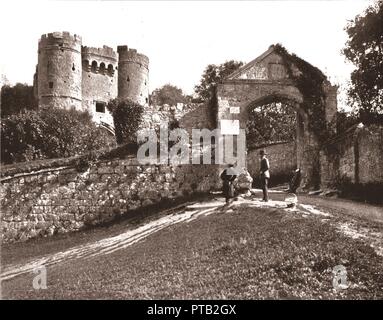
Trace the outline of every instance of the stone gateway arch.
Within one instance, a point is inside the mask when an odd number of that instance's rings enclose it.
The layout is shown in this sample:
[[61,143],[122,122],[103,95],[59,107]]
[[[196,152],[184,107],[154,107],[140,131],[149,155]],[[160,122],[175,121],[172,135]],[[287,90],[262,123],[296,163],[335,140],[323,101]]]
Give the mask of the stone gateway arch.
[[222,83],[217,86],[216,94],[217,102],[217,123],[220,128],[223,120],[231,120],[241,129],[246,129],[246,124],[249,117],[249,109],[257,105],[274,102],[282,102],[296,109],[296,152],[297,166],[302,170],[302,186],[306,189],[319,187],[321,174],[320,169],[320,151],[323,145],[323,139],[329,131],[335,131],[337,108],[337,86],[332,86],[320,70],[294,55],[289,54],[280,44],[270,46],[268,50],[258,57],[227,77]]

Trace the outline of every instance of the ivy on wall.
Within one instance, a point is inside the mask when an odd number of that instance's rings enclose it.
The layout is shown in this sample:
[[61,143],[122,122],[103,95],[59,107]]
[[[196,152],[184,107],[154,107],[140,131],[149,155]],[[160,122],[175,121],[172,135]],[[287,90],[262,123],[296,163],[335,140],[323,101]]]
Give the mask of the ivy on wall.
[[[309,126],[318,139],[319,143],[323,143],[330,138],[330,132],[327,127],[325,115],[325,106],[326,108],[325,99],[326,97],[324,89],[325,81],[327,80],[325,75],[320,70],[294,54],[290,54],[282,45],[278,44],[275,47],[276,52],[281,55],[287,66],[287,71],[289,76],[294,82],[296,86],[303,96],[303,101],[301,106],[307,114],[309,119]],[[294,67],[300,71],[298,72],[294,72]]]

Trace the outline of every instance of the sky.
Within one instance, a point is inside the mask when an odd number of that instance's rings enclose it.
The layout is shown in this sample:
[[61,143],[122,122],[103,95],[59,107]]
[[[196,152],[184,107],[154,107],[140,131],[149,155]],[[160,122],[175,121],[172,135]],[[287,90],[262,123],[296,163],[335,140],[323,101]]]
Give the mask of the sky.
[[266,51],[271,44],[280,43],[290,52],[294,53],[322,70],[329,78],[332,83],[341,85],[341,90],[349,79],[353,66],[346,62],[340,52],[347,40],[347,35],[344,29],[347,23],[371,4],[373,0],[293,1],[16,1],[1,0],[0,5],[0,34],[1,38],[0,57],[0,74],[5,74],[12,85],[18,82],[32,84],[37,58],[37,46],[41,34],[57,31],[67,31],[81,35],[84,45],[95,47],[107,45],[116,49],[118,45],[127,45],[148,56],[150,60],[150,68],[149,79],[150,91],[168,83],[178,86],[187,94],[191,94],[198,83],[204,70],[208,64],[219,64],[232,59],[240,61],[249,62]]

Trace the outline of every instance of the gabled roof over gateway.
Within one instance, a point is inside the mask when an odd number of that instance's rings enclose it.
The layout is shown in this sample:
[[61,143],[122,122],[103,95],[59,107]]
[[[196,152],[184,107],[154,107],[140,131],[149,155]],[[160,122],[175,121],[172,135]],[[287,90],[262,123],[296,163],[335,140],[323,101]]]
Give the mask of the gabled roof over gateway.
[[282,80],[288,78],[287,70],[287,66],[286,66],[282,56],[278,53],[275,46],[271,45],[269,49],[255,59],[243,66],[233,73],[226,78],[226,80]]
[[[285,80],[289,78],[288,66],[284,56],[289,58],[292,61],[299,61],[299,64],[304,64],[312,70],[314,69],[325,77],[320,70],[297,56],[290,54],[279,44],[269,46],[268,50],[256,58],[228,76],[225,80]],[[301,70],[299,70],[295,63],[289,65],[294,76],[301,74]]]

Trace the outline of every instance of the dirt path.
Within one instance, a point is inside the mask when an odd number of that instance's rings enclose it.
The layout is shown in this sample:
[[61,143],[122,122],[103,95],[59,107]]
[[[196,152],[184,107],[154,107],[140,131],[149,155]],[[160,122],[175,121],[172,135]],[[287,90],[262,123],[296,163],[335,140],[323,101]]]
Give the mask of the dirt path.
[[377,206],[365,203],[357,202],[351,200],[335,198],[328,198],[319,196],[315,196],[299,195],[299,199],[301,199],[301,202],[314,205],[322,208],[326,208],[330,210],[339,210],[342,214],[360,218],[368,220],[375,222],[383,223],[383,206]]
[[[345,202],[304,196],[299,196],[299,202],[294,208],[287,208],[284,193],[276,191],[270,193],[273,200],[267,203],[261,202],[257,191],[253,196],[244,198],[240,197],[228,206],[224,206],[223,198],[198,202],[171,214],[164,216],[133,229],[121,233],[117,235],[70,248],[66,250],[46,255],[37,259],[31,259],[28,263],[7,265],[2,269],[1,280],[8,280],[23,274],[31,272],[42,265],[46,267],[77,259],[109,254],[132,245],[137,242],[142,240],[154,233],[169,226],[180,223],[186,223],[203,216],[222,213],[226,211],[233,210],[238,206],[245,206],[257,208],[270,208],[283,210],[289,214],[301,213],[304,217],[320,219],[325,223],[331,223],[336,230],[352,238],[358,238],[372,247],[378,255],[383,256],[383,226],[378,223],[371,225],[365,225],[351,216],[359,218],[364,214],[373,221],[379,221],[383,216],[382,208],[362,204]],[[366,208],[369,209],[366,215]]]
[[63,262],[67,262],[74,259],[87,258],[110,253],[127,247],[168,226],[183,222],[184,223],[191,221],[201,216],[210,214],[222,205],[222,202],[214,202],[202,203],[196,206],[187,207],[187,210],[169,215],[150,222],[135,229],[124,232],[118,235],[91,243],[74,247],[68,250],[48,255],[38,259],[29,262],[25,264],[20,264],[5,266],[2,271],[0,280],[7,280],[25,273],[31,272],[43,265],[47,267],[56,264]]

